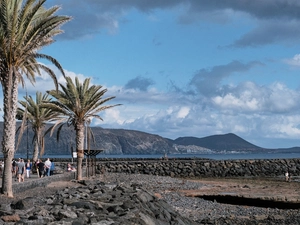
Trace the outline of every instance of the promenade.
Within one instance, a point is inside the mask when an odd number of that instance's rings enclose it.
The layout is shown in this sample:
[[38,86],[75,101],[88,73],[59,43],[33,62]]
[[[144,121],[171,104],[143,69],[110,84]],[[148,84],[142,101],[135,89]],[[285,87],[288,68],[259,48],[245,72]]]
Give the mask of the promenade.
[[[41,178],[36,174],[30,174],[32,175],[28,178],[25,177],[24,182],[18,182],[18,179],[13,178],[12,184],[14,193],[18,193],[31,188],[40,187],[46,187],[49,183],[57,181],[69,181],[75,178],[75,173],[73,172],[65,172],[63,173],[55,174],[52,176],[46,176]],[[2,185],[2,176],[0,179],[0,185]]]

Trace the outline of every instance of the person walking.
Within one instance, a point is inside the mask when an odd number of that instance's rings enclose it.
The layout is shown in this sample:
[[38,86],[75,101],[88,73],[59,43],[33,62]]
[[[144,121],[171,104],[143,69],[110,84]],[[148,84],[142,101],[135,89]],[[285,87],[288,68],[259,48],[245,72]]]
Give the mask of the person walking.
[[288,182],[289,180],[289,173],[290,172],[286,171],[285,176],[285,181]]
[[22,182],[24,181],[25,165],[23,158],[22,160],[21,158],[17,164],[17,170],[18,178],[18,182]]
[[50,172],[50,176],[52,176],[54,174],[55,166],[54,162],[52,160],[51,162]]
[[14,159],[13,158],[12,165],[12,174],[15,179],[16,182],[17,179],[17,161]]
[[49,158],[45,161],[45,174],[46,176],[50,176],[50,172],[51,162]]
[[38,173],[40,178],[44,176],[45,164],[41,161],[43,160],[39,160],[38,165],[37,163],[38,172],[40,173]]
[[32,168],[32,162],[31,164],[30,160],[28,160],[25,166],[26,170],[26,177],[29,178],[30,177],[30,173]]
[[1,170],[0,176],[3,177],[4,169],[4,162],[0,161],[0,172]]

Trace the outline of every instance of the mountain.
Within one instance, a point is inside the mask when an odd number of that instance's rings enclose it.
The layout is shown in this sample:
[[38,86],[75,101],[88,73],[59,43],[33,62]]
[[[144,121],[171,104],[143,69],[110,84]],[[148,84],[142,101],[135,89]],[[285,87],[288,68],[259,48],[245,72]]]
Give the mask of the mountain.
[[[281,152],[285,153],[296,152],[300,152],[300,147],[273,149],[267,149],[254,145],[232,133],[219,135],[214,135],[201,138],[193,137],[181,137],[174,140],[166,138],[156,135],[134,130],[116,129],[104,129],[100,127],[91,127],[94,135],[95,143],[90,140],[90,149],[103,149],[105,154],[142,154],[187,153],[218,153],[255,152]],[[75,152],[75,132],[73,128],[65,126],[62,130],[58,142],[56,139],[56,135],[55,131],[52,137],[48,134],[45,138],[45,154],[65,155],[72,154],[72,148]],[[22,154],[26,154],[28,149],[29,155],[32,155],[33,150],[33,146],[32,142],[33,132],[31,128],[28,128],[28,137],[26,129],[24,133],[16,153]],[[0,122],[0,137],[2,140],[3,122]],[[46,130],[51,126],[47,125]],[[0,153],[1,151],[2,146],[0,146]]]
[[[91,127],[95,142],[90,141],[90,149],[100,150],[100,149],[104,150],[105,154],[155,154],[172,153],[176,152],[171,141],[160,136],[139,131],[119,129],[104,129],[100,127]],[[75,131],[70,127],[64,126],[60,133],[59,141],[56,140],[56,135],[55,131],[52,137],[48,134],[45,138],[45,154],[70,154],[73,148],[75,152]],[[24,154],[27,152],[27,131],[25,131],[22,137],[17,153]],[[33,150],[33,146],[32,142],[33,132],[29,128],[28,143],[29,154],[32,154]],[[2,139],[2,134],[1,125],[0,126],[0,136]],[[51,126],[47,125],[46,130]],[[85,142],[85,146],[89,144]]]
[[174,143],[178,145],[190,145],[199,146],[215,151],[219,152],[224,151],[228,152],[243,151],[249,152],[250,151],[259,151],[266,150],[262,148],[252,144],[248,142],[234,134],[230,133],[227,134],[218,135],[214,135],[202,138],[190,137],[181,137],[174,140]]

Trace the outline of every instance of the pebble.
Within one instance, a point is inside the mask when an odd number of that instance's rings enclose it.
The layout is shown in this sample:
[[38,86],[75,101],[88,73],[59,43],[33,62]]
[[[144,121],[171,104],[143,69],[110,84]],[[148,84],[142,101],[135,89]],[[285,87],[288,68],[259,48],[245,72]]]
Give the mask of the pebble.
[[214,201],[210,201],[197,197],[186,197],[177,190],[181,189],[190,190],[202,188],[204,184],[200,182],[186,181],[182,179],[162,176],[158,176],[139,174],[128,174],[110,173],[108,176],[111,181],[119,181],[130,183],[137,183],[141,185],[146,189],[155,193],[160,193],[164,200],[176,210],[181,215],[194,221],[198,224],[266,224],[264,225],[273,224],[288,224],[295,225],[300,224],[300,209],[281,209],[234,205],[218,203]]
[[195,197],[186,197],[178,190],[187,189],[198,189],[205,185],[200,182],[188,181],[181,179],[164,176],[157,176],[140,174],[106,173],[106,174],[89,179],[81,181],[81,186],[75,185],[72,187],[64,188],[49,196],[43,196],[40,198],[24,197],[24,199],[5,204],[1,204],[0,211],[0,224],[26,224],[30,225],[41,224],[60,224],[81,225],[85,224],[102,225],[130,225],[185,225],[208,224],[218,225],[229,224],[258,224],[263,225],[288,224],[295,225],[300,224],[300,213],[298,209],[280,209],[242,206],[238,205],[222,204],[215,201],[210,201]]

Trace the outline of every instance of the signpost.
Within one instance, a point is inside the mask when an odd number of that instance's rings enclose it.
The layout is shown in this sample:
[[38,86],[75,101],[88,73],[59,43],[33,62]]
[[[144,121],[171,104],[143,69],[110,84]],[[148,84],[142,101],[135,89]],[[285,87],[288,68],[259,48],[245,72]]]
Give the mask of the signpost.
[[96,156],[100,153],[104,151],[105,150],[95,150],[85,149],[84,151],[84,155],[87,156],[86,161],[86,171],[87,177],[96,175],[95,174],[96,168]]

